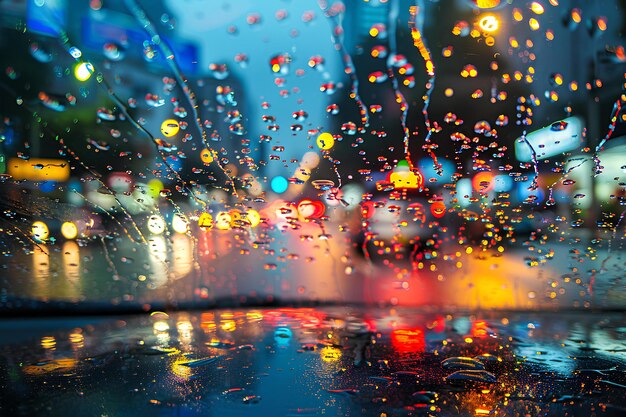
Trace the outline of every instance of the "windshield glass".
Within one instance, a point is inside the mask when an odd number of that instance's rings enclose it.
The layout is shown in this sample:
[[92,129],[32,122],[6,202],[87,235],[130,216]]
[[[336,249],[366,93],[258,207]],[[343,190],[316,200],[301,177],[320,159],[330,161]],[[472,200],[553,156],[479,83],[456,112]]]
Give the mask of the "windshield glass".
[[100,312],[305,303],[400,305],[480,309],[622,309],[625,303],[624,270],[626,147],[624,1],[402,0],[305,1],[139,0],[0,0],[0,185],[1,311],[13,314],[77,311]]

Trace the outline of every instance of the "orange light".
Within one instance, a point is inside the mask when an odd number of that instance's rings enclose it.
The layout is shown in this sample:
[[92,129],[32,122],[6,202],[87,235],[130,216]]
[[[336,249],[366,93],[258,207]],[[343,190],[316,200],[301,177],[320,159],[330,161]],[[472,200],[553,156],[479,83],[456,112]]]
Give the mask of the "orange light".
[[493,175],[489,172],[480,172],[474,176],[472,180],[472,185],[475,190],[480,192],[485,193],[493,189]]
[[16,180],[47,181],[68,181],[70,174],[70,167],[67,161],[59,159],[53,159],[33,158],[26,160],[19,158],[10,158],[7,166],[8,174]]
[[472,323],[471,331],[471,335],[474,337],[479,338],[483,338],[488,336],[489,332],[489,327],[486,321],[482,320],[477,320]]

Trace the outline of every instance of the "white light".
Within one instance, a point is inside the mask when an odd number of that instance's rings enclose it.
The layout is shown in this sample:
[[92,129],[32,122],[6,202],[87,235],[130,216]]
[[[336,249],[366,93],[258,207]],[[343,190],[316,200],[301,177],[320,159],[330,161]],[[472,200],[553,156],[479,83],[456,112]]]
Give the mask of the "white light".
[[184,214],[180,213],[175,213],[172,219],[172,226],[173,230],[177,233],[184,234],[188,232],[189,230],[189,222],[187,218]]
[[155,235],[159,235],[163,233],[165,231],[166,227],[166,223],[164,219],[159,215],[151,215],[148,220],[148,224],[147,225],[148,229],[151,233]]
[[460,205],[463,207],[468,207],[471,203],[470,199],[472,196],[472,184],[471,179],[467,178],[462,178],[457,182],[456,187],[456,196]]
[[94,68],[92,64],[88,62],[81,62],[75,67],[74,72],[76,79],[82,82],[87,81],[91,76],[94,71]]
[[554,123],[549,126],[543,128],[532,132],[525,136],[525,140],[519,137],[515,142],[515,151],[517,159],[521,162],[532,162],[534,157],[538,160],[546,159],[555,156],[559,156],[565,153],[578,149],[584,145],[584,137],[582,136],[583,124],[583,120],[578,117],[569,117],[565,119]]

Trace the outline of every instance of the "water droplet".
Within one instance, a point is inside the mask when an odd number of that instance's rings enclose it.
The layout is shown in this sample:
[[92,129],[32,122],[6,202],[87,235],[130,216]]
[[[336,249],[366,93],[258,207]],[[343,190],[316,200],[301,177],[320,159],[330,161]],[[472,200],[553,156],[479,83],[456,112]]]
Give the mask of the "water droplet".
[[76,47],[72,46],[73,47],[70,47],[68,51],[71,56],[76,59],[80,58],[82,55],[82,54],[81,50]]
[[103,50],[104,56],[108,59],[112,61],[121,61],[125,55],[123,51],[120,46],[115,43],[109,43],[111,42],[103,44]]
[[478,134],[485,134],[485,133],[490,131],[491,130],[491,126],[490,125],[487,121],[483,120],[478,122],[474,125],[474,132]]

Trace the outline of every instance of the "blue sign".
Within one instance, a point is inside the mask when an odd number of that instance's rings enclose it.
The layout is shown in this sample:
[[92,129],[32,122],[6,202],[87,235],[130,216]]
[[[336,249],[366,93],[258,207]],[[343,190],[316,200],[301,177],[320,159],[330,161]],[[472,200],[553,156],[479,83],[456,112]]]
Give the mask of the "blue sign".
[[[92,15],[82,18],[82,42],[85,47],[102,51],[103,45],[110,42],[126,46],[130,55],[143,56],[143,43],[149,41],[149,37],[137,22],[131,16],[120,13],[106,11],[106,19],[95,19]],[[183,73],[189,74],[198,72],[198,51],[196,46],[192,44],[179,42],[162,37],[161,41],[168,45],[174,54],[176,62]],[[166,58],[155,44],[154,49],[158,50],[159,54],[151,64],[157,65],[161,68],[169,68]]]
[[27,6],[26,23],[28,30],[37,33],[52,36],[58,36],[60,32],[67,25],[67,7],[66,0],[28,0]]

